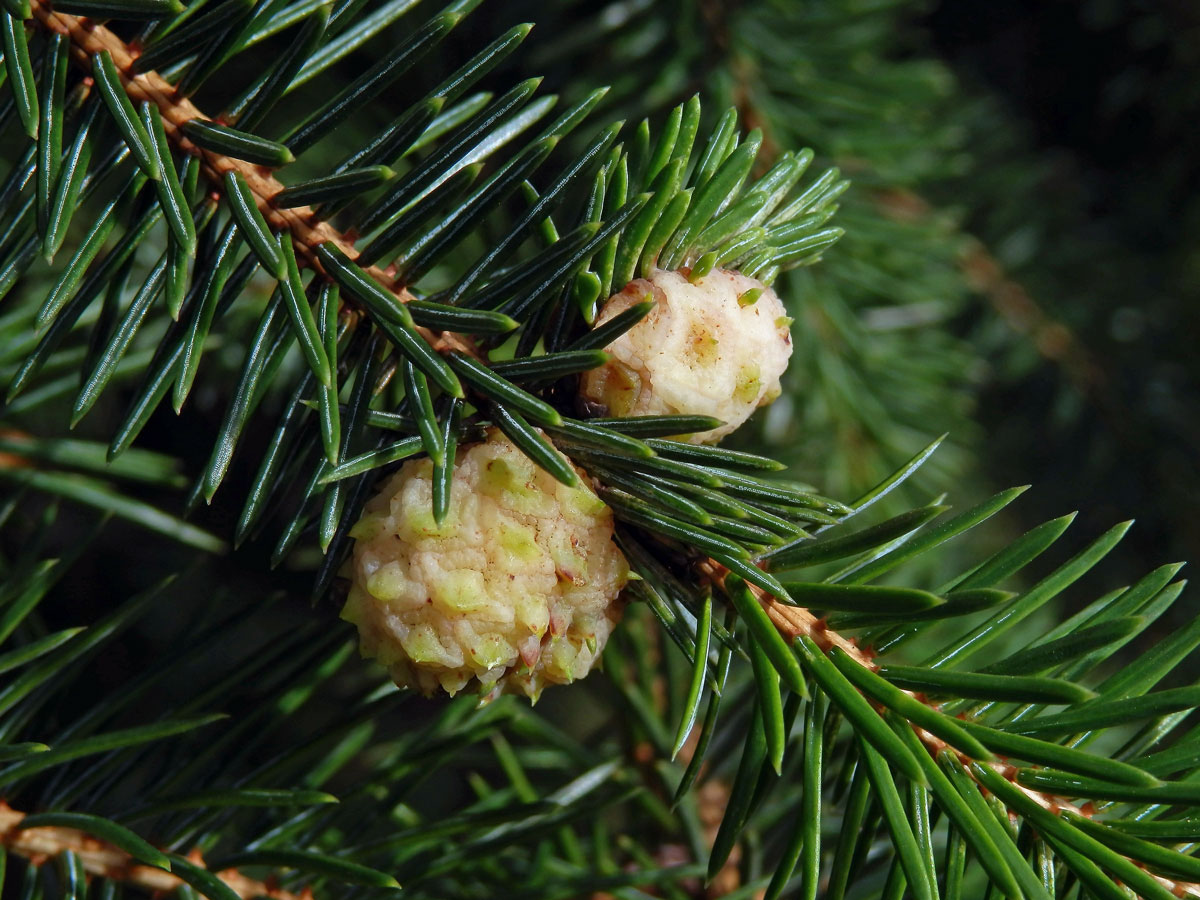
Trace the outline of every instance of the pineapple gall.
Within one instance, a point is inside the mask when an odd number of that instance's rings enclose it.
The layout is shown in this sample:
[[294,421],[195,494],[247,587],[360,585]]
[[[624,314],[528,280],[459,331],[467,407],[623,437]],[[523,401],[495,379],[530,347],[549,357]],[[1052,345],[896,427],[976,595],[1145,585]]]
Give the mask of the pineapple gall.
[[369,503],[351,533],[356,542],[351,563],[352,583],[342,617],[359,627],[361,653],[386,665],[396,683],[430,695],[442,689],[452,695],[474,682],[485,696],[519,692],[536,700],[545,685],[568,683],[586,675],[596,663],[621,610],[619,595],[629,576],[626,560],[613,541],[613,515],[582,477],[576,487],[566,487],[537,466],[496,429],[491,429],[485,441],[458,449],[448,514],[442,523],[435,522],[432,510],[432,462],[428,459],[408,461]]
[[691,442],[714,443],[736,429],[758,408],[780,396],[780,379],[791,355],[790,320],[776,293],[754,278],[716,268],[693,283],[683,272],[656,270],[648,278],[635,280],[606,302],[596,320],[599,325],[645,299],[655,300],[655,306],[644,319],[604,349],[613,357],[608,363],[586,373],[581,380],[581,397],[585,407],[602,415],[618,416],[687,414],[712,416],[726,423],[719,428],[691,436]]

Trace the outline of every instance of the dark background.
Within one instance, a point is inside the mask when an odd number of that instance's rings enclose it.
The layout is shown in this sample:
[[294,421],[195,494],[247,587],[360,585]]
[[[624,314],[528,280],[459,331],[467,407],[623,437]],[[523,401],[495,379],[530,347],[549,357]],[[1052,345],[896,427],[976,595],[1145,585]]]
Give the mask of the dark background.
[[[969,211],[966,221],[1046,311],[1070,329],[1089,364],[1090,375],[1080,380],[1049,361],[987,387],[980,412],[990,434],[985,466],[999,480],[1034,479],[1038,503],[1082,505],[1083,521],[1098,526],[1130,516],[1139,520],[1124,551],[1147,563],[1200,556],[1195,510],[1200,499],[1200,409],[1195,348],[1200,334],[1200,261],[1195,244],[1200,232],[1200,128],[1200,14],[1194,4],[1095,1],[1083,3],[938,4],[923,20],[933,46],[954,68],[969,91],[987,92],[1005,109],[1014,127],[999,139],[1043,172],[1033,185],[1040,208],[1021,210],[998,191]],[[1031,249],[1018,249],[1013,235],[1022,227],[1032,230]],[[1021,227],[1018,215],[1034,219]]]

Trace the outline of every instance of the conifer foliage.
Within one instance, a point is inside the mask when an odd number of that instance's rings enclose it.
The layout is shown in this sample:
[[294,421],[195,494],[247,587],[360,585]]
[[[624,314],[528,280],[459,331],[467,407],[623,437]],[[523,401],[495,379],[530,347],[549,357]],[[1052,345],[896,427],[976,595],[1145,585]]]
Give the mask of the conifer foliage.
[[[1181,596],[1176,564],[1097,596],[1059,624],[1031,628],[1122,539],[1124,522],[1067,555],[1056,547],[1071,518],[1054,519],[986,553],[977,529],[1021,495],[1011,488],[962,511],[934,501],[887,510],[938,448],[936,440],[862,495],[837,500],[791,478],[774,457],[679,439],[722,427],[703,414],[621,416],[581,401],[579,377],[612,361],[604,350],[652,312],[653,298],[605,318],[603,301],[660,269],[697,284],[720,268],[770,283],[839,251],[838,205],[848,183],[801,146],[763,146],[763,134],[693,98],[636,124],[604,121],[602,89],[569,103],[502,75],[530,26],[464,39],[462,24],[480,2],[245,0],[3,0],[0,139],[7,171],[0,186],[0,373],[3,384],[0,624],[0,873],[14,897],[71,900],[161,892],[186,897],[521,896],[1013,897],[1171,897],[1199,893],[1196,688],[1173,686],[1172,674],[1200,641],[1197,625],[1167,635],[1117,671],[1105,665]],[[446,523],[461,449],[497,432],[554,480],[592,484],[630,568],[625,622],[610,636],[603,679],[552,691],[536,713],[522,697],[426,699],[392,686],[357,658],[357,637],[335,617],[356,521],[380,482],[406,460],[427,459],[430,534]],[[257,542],[318,601],[223,584],[204,602],[182,599],[180,572],[105,609],[57,607],[110,514],[155,532],[176,560]],[[137,443],[152,420],[202,406],[220,413],[196,435],[208,460],[193,471]],[[187,521],[222,490],[238,492],[226,531]],[[918,583],[927,561],[963,560],[941,584]],[[96,533],[80,536],[74,509],[103,511]],[[104,664],[124,653],[138,662],[116,676]],[[77,424],[97,439],[64,437]]]

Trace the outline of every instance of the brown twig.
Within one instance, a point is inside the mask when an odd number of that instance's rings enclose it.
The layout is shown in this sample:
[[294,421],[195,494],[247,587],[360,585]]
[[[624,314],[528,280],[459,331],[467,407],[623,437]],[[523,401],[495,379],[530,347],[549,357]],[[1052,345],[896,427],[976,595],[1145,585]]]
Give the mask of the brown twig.
[[[26,469],[33,466],[28,457],[8,451],[0,451],[0,469]],[[15,440],[29,439],[26,433],[11,428],[0,428],[0,439]]]
[[[167,871],[138,863],[125,851],[76,828],[52,826],[22,829],[20,825],[26,814],[0,802],[0,846],[38,865],[64,852],[73,851],[89,874],[137,886],[156,893],[173,891],[186,884],[181,878]],[[244,900],[264,896],[280,900],[312,900],[307,888],[298,895],[243,875],[234,868],[214,874]],[[188,855],[193,864],[204,867],[204,862],[197,850]]]

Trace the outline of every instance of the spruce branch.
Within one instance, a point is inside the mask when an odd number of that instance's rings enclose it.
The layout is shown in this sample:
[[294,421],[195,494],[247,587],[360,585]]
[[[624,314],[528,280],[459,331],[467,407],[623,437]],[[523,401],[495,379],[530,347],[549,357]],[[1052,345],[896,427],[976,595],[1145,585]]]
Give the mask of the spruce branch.
[[[749,627],[752,643],[765,649],[773,645],[755,623],[757,614],[736,600],[741,592],[763,613],[765,627],[773,627],[782,637],[778,652],[769,652],[771,663],[778,668],[779,677],[793,692],[810,692],[814,683],[798,673],[787,648],[798,641],[811,647],[800,654],[805,670],[853,724],[877,748],[865,752],[879,752],[917,784],[925,783],[925,776],[945,778],[941,770],[952,763],[955,777],[971,780],[983,796],[996,796],[1013,815],[1019,815],[1040,833],[1049,830],[1054,841],[1066,835],[1071,847],[1082,848],[1083,841],[1076,831],[1098,811],[1093,802],[1080,806],[1067,799],[1073,795],[1125,797],[1141,796],[1138,790],[1170,802],[1172,788],[1142,769],[1114,760],[1078,755],[1069,747],[1061,750],[1050,744],[1026,745],[1006,734],[1039,734],[1039,730],[1001,724],[1002,733],[979,727],[970,716],[965,732],[951,716],[964,708],[961,702],[945,709],[914,689],[886,685],[889,680],[903,680],[889,667],[880,667],[872,653],[860,649],[855,640],[847,638],[809,610],[794,605],[794,599],[759,583],[731,589],[729,568],[711,559],[693,556],[692,564],[734,602],[740,617]],[[906,550],[903,542],[891,545],[889,535],[910,530],[920,520],[899,516],[889,525],[873,526],[850,535],[814,543],[801,542],[796,550],[774,550],[765,555],[769,561],[772,554],[792,563],[813,561],[866,551],[842,572],[861,574],[850,581],[845,588],[871,580],[866,571],[876,575],[915,553],[933,538],[908,539],[912,549]],[[1131,857],[1110,855],[1105,864],[1111,871],[1124,871],[1123,880],[1142,884],[1138,889],[1159,896],[1148,885],[1179,895],[1195,895],[1199,889],[1196,879],[1180,875],[1188,866],[1165,871],[1149,860],[1148,850],[1140,849]],[[1010,610],[1010,616],[1024,617],[1048,593],[1077,578],[1113,545],[1126,528],[1118,525],[1046,582],[1046,588]],[[1095,766],[1106,771],[1094,773],[1100,781],[1134,786],[1097,794],[1097,786],[1063,777],[1051,770],[1091,771]],[[1176,568],[1165,566],[1166,570],[1128,593],[1131,606],[1166,585]],[[972,639],[953,646],[936,658],[953,659],[962,648],[981,638],[994,639],[999,629],[991,623],[983,624]],[[940,529],[940,541],[979,520],[980,511],[969,511]],[[976,739],[982,739],[997,752],[1033,760],[1033,765],[1019,767],[994,760],[991,752]],[[901,729],[917,741],[914,751],[905,751],[890,729]],[[864,498],[859,508],[895,486],[900,477],[896,477]],[[1073,692],[1076,704],[1096,696],[1088,691],[1061,692],[1055,687],[1052,698]],[[1152,707],[1138,699],[1126,706],[1152,715]],[[663,583],[663,575],[643,568],[643,574],[653,582]],[[890,546],[892,552],[880,557],[866,546]],[[696,638],[696,673],[702,673],[699,633]],[[746,787],[739,773],[739,803],[746,803]],[[970,686],[958,683],[950,692],[953,696],[971,696],[960,692]],[[1063,731],[1084,729],[1083,718],[1075,728],[1063,721]],[[876,672],[880,677],[858,677],[855,672]],[[1100,835],[1111,840],[1107,827],[1098,825]],[[712,864],[718,864],[724,859],[715,849]],[[1016,494],[1008,491],[1008,498],[998,498],[1001,507]],[[1009,872],[1003,867],[993,871],[993,877]],[[996,501],[981,508],[995,512]],[[662,620],[674,637],[669,617]],[[650,556],[667,556],[666,547]],[[1162,702],[1171,702],[1168,691],[1160,697]],[[725,853],[731,845],[728,836],[722,846]],[[1153,684],[1129,678],[1129,684]],[[776,693],[779,689],[778,679],[774,687],[764,689]],[[741,570],[737,573],[753,581],[748,572]],[[690,639],[682,637],[685,654]],[[1034,532],[1026,542],[1034,547]],[[947,683],[959,680],[947,673]],[[1079,711],[1091,723],[1090,712]],[[994,573],[981,580],[986,585]],[[1017,696],[1030,688],[1016,689]],[[1051,820],[1038,819],[1043,815],[1051,815]],[[888,631],[875,631],[884,638]],[[1167,592],[1167,603],[1175,593]],[[926,767],[936,762],[933,772]],[[1190,707],[1190,698],[1181,702]],[[796,597],[805,596],[797,588]],[[822,557],[821,547],[829,548]],[[1114,708],[1112,715],[1123,715]],[[762,716],[768,715],[764,704]],[[745,753],[752,751],[749,742]]]
[[[1069,801],[1062,795],[1029,787],[1018,780],[1020,767],[967,752],[910,720],[906,722],[931,757],[936,761],[946,752],[953,754],[963,768],[983,790],[988,791],[988,780],[980,777],[980,765],[1004,780],[1016,791],[1050,814],[1069,821],[1074,817],[1090,821],[1095,810],[1091,803],[1081,807]],[[881,667],[870,651],[858,646],[857,642],[829,628],[825,621],[804,608],[784,603],[756,585],[750,585],[749,589],[789,646],[800,640],[810,640],[824,655],[838,650],[855,665],[877,673]],[[1147,871],[1147,875],[1177,896],[1200,896],[1200,883],[1170,878]],[[712,560],[705,560],[699,566],[714,583],[723,586],[730,573]],[[901,690],[915,702],[925,704],[940,715],[941,709],[917,691]],[[887,709],[879,701],[866,697],[883,720]],[[1131,864],[1145,869],[1145,863],[1130,859]]]
[[[331,243],[350,261],[356,260],[360,253],[353,241],[305,206],[281,205],[275,199],[286,189],[265,166],[201,147],[186,135],[187,123],[207,123],[215,121],[198,109],[180,90],[152,69],[139,72],[136,68],[137,54],[116,33],[88,18],[57,12],[40,0],[30,0],[32,14],[46,29],[70,38],[72,60],[85,71],[91,72],[95,54],[109,53],[116,68],[122,88],[133,102],[149,101],[159,109],[167,138],[182,152],[200,158],[202,172],[215,186],[223,186],[230,175],[242,179],[269,226],[290,236],[298,254],[319,271],[325,270],[317,251],[320,246]],[[479,351],[465,335],[434,331],[418,325],[415,330],[439,352],[459,352],[478,357]],[[363,270],[403,305],[415,298],[395,275],[374,265]]]
[[[67,853],[76,856],[88,874],[154,892],[173,892],[187,885],[188,881],[169,871],[171,861],[157,851],[162,861],[156,865],[148,864],[141,856],[98,836],[93,832],[82,828],[57,825],[27,826],[22,824],[28,815],[0,801],[0,847],[38,864]],[[233,869],[225,869],[214,875],[237,896],[245,900],[261,896],[281,900],[304,900],[313,896],[307,891],[296,893],[284,890],[275,885],[248,877]],[[206,868],[199,851],[188,854],[188,861],[202,869]]]
[[[311,531],[324,552],[316,594],[332,582],[350,541],[399,540],[356,514],[384,467],[405,462],[393,485],[420,482],[431,500],[401,511],[401,525],[435,538],[456,519],[454,467],[494,425],[517,448],[485,476],[503,513],[520,513],[535,480],[596,488],[564,504],[610,525],[637,574],[638,613],[679,647],[690,677],[643,691],[657,676],[635,628],[614,637],[613,666],[629,648],[631,676],[611,679],[635,735],[641,728],[663,764],[638,773],[652,789],[615,800],[685,832],[662,798],[685,802],[709,748],[744,747],[709,854],[709,875],[721,874],[746,828],[784,845],[771,890],[777,896],[803,854],[811,892],[820,870],[822,757],[843,750],[850,796],[830,879],[838,895],[874,834],[892,835],[886,895],[937,896],[932,816],[943,816],[946,839],[972,851],[1001,894],[1053,894],[1028,865],[1029,847],[1111,894],[1115,878],[1153,896],[1195,890],[1195,860],[1158,844],[1125,843],[1073,796],[1164,804],[1190,786],[1157,780],[1195,766],[1188,736],[1158,749],[1200,699],[1195,688],[1148,692],[1196,644],[1192,632],[1178,636],[1093,693],[1075,682],[1179,596],[1167,567],[1080,619],[975,673],[948,672],[979,642],[994,642],[1090,568],[1125,532],[1119,525],[1046,584],[1016,599],[992,586],[1020,570],[1063,532],[1053,521],[937,592],[869,583],[991,516],[1020,492],[1010,492],[926,530],[944,508],[939,499],[849,534],[841,524],[920,469],[932,446],[853,507],[773,476],[782,466],[773,457],[669,440],[722,426],[705,414],[571,418],[582,406],[572,378],[612,362],[605,352],[659,307],[641,300],[606,320],[605,298],[663,275],[685,292],[741,269],[762,279],[730,304],[755,316],[780,270],[816,262],[842,231],[826,226],[846,185],[834,170],[801,187],[812,152],[784,152],[755,180],[763,135],[741,135],[732,109],[703,137],[698,99],[674,108],[657,136],[645,121],[620,145],[616,126],[601,131],[540,193],[531,175],[600,98],[593,93],[488,173],[493,152],[545,116],[553,101],[533,99],[536,79],[456,104],[461,79],[413,105],[371,145],[316,185],[325,208],[294,207],[269,170],[340,123],[354,98],[396,78],[406,50],[395,50],[294,131],[294,146],[235,131],[176,100],[218,70],[272,3],[221,22],[219,3],[190,24],[218,32],[172,88],[169,65],[184,58],[190,9],[165,26],[185,30],[157,44],[162,76],[111,32],[37,6],[38,27],[56,31],[41,71],[58,73],[65,38],[98,89],[119,133],[110,148],[137,162],[41,307],[25,305],[3,323],[13,333],[47,329],[0,358],[21,360],[14,396],[42,363],[64,371],[122,356],[150,301],[167,292],[168,337],[145,357],[143,389],[109,451],[116,461],[171,389],[177,412],[193,385],[215,324],[261,269],[277,286],[264,308],[246,310],[256,323],[210,462],[195,484],[193,504],[213,496],[236,444],[290,353],[298,370],[239,522],[239,538],[256,532],[273,503],[284,513],[275,563]],[[574,823],[606,805],[586,795],[612,779],[622,756],[601,761],[523,713],[511,713],[539,751],[570,747],[547,768],[577,775],[540,803],[521,759],[501,737],[491,739],[508,787],[471,782],[479,802],[447,823],[318,810],[272,826],[266,849],[232,847],[229,859],[274,866],[292,845],[344,846],[375,855],[437,895],[440,877],[494,884],[497,872],[559,873],[586,860]],[[50,772],[44,795],[59,810],[120,781],[120,769],[150,759],[181,788],[200,782],[223,751],[242,759],[261,716],[278,724],[346,659],[347,646],[323,659],[340,635],[313,617],[302,634],[272,638],[263,659],[243,659],[206,692],[212,698],[279,666],[278,690],[180,769],[166,753],[114,754],[91,771]],[[0,279],[6,291],[36,253],[62,242],[43,161],[62,154],[52,134],[64,97],[57,74],[34,93],[28,59],[10,55],[23,126],[44,135],[4,188],[6,213],[30,184],[30,198]],[[445,708],[429,712],[437,726],[413,729],[354,790],[367,809],[408,816],[407,794],[443,752],[474,745],[498,720]],[[890,652],[941,619],[980,611],[979,625],[918,667],[882,667],[859,644]],[[259,81],[282,93],[330,28],[359,9],[354,3],[305,10],[286,76]],[[17,711],[2,727],[16,734],[55,693],[41,687],[75,660],[29,668],[2,701]],[[212,846],[231,833],[221,803],[165,823],[175,847]],[[423,299],[419,278],[467,233],[486,238],[480,261],[453,263],[459,280]],[[354,188],[382,188],[361,219],[380,233],[356,256],[357,235],[324,224]],[[1108,760],[1078,748],[1130,714],[1164,718]],[[151,277],[122,312],[135,250],[161,221],[169,243]],[[29,628],[14,666],[60,647],[85,655],[103,636],[43,635]],[[252,772],[318,779],[363,746],[311,769],[302,747]],[[92,343],[73,356],[57,344],[101,294]],[[470,604],[481,595],[436,578],[416,603]],[[676,753],[694,730],[698,747],[675,784],[668,711],[680,715]],[[38,475],[63,463],[62,446],[21,447]],[[462,0],[411,33],[418,44],[474,5]],[[517,561],[534,542],[510,531],[491,568]],[[802,782],[801,842],[771,826],[792,811]],[[770,313],[771,333],[751,353],[788,342],[788,317]],[[25,47],[25,33],[6,0],[6,46]],[[831,563],[842,568],[793,582],[787,571]],[[556,559],[550,590],[583,574]],[[186,199],[203,173],[214,189],[189,211]],[[198,245],[202,274],[187,288],[187,255]],[[420,843],[427,825],[467,840]],[[770,392],[755,375],[738,383],[756,401]],[[125,217],[134,221],[107,257],[100,252]],[[804,711],[804,757],[798,763],[792,731]],[[346,714],[364,725],[382,693]],[[713,587],[731,601],[723,623],[713,613]],[[1031,768],[994,763],[992,751],[1032,760]],[[534,632],[520,660],[532,667],[543,636]],[[569,635],[595,661],[596,633]],[[1022,663],[1061,678],[1014,678]],[[373,27],[370,18],[343,35],[351,45]],[[744,698],[748,717],[715,719]],[[428,152],[404,169],[403,152],[419,145]],[[953,699],[939,706],[924,695],[941,687]],[[13,779],[29,779],[36,763],[21,763]],[[137,691],[108,699],[108,716]],[[778,806],[767,795],[772,784],[786,787]],[[381,494],[370,513],[398,506]],[[1082,730],[1077,742],[1042,740]],[[92,185],[115,169],[111,154]],[[504,488],[504,471],[528,474]],[[226,896],[211,877],[204,893]],[[707,852],[691,831],[695,859]],[[555,677],[577,677],[563,661]],[[318,273],[306,288],[301,265]]]

